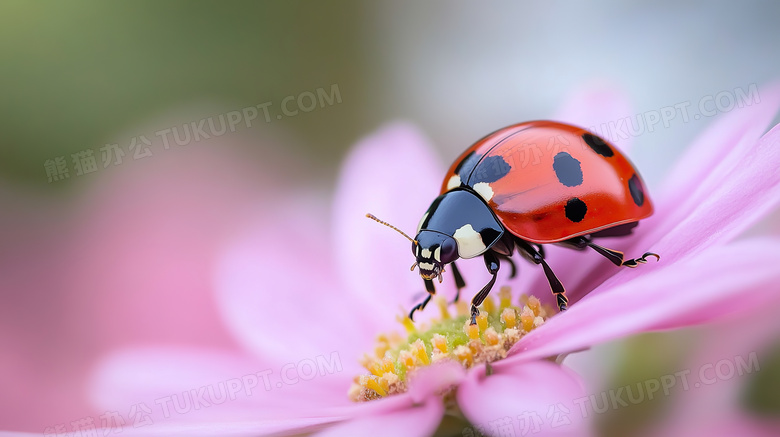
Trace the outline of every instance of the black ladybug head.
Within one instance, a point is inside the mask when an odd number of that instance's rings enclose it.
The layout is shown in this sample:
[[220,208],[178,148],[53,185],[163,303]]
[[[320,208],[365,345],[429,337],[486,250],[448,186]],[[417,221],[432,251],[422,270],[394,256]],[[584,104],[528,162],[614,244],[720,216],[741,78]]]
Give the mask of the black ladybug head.
[[470,189],[454,189],[436,198],[422,218],[418,227],[416,242],[412,247],[422,278],[430,279],[439,275],[445,264],[461,258],[471,258],[481,255],[496,243],[504,233],[504,228],[497,220],[489,207],[479,195]]
[[438,277],[441,273],[445,264],[455,261],[458,257],[457,243],[451,236],[435,231],[424,230],[417,234],[416,242],[412,246],[412,251],[416,258],[416,264],[419,268],[419,272],[422,278],[429,280]]

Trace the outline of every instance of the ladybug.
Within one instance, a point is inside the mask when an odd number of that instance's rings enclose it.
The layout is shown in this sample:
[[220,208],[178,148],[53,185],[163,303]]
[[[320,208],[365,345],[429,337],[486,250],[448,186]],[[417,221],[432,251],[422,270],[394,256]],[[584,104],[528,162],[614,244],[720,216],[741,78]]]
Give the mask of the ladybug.
[[465,283],[455,263],[458,258],[470,259],[481,255],[492,278],[473,298],[471,304],[471,324],[475,324],[478,308],[494,286],[501,260],[511,265],[511,278],[516,275],[516,267],[511,257],[516,249],[524,258],[542,267],[560,311],[566,310],[568,302],[564,287],[545,260],[543,244],[555,244],[578,250],[593,249],[617,266],[634,267],[647,262],[648,256],[661,257],[649,251],[637,259],[624,259],[624,253],[592,243],[595,238],[625,236],[630,234],[639,221],[653,214],[653,206],[640,175],[626,157],[611,143],[580,127],[553,121],[531,121],[505,127],[482,138],[460,155],[451,166],[443,181],[440,194],[422,216],[414,240],[393,226],[412,242],[412,252],[417,259],[411,268],[419,267],[419,273],[424,281],[428,296],[411,310],[409,317],[426,306],[435,292],[434,279],[441,281],[445,265],[451,264],[457,290],[456,302]]

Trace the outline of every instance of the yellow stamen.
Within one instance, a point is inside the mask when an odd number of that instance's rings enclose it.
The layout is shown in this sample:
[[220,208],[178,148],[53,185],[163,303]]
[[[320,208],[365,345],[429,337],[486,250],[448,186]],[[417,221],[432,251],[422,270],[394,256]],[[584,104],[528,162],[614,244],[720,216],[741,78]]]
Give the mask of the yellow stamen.
[[383,374],[388,373],[395,373],[395,368],[393,360],[389,358],[385,358],[382,362],[382,366]]
[[499,291],[498,295],[500,300],[500,309],[505,309],[511,305],[511,288],[507,286],[502,286]]
[[434,351],[438,351],[445,354],[448,352],[447,339],[442,335],[438,334],[434,334],[431,342],[434,349]]
[[541,303],[538,298],[534,297],[536,296],[532,296],[528,298],[527,305],[533,312],[534,316],[539,316],[541,308]]
[[464,331],[468,336],[470,339],[475,340],[479,339],[479,334],[480,330],[478,324],[472,325],[471,325],[469,320],[467,320],[465,325],[464,327]]
[[480,312],[480,313],[476,318],[477,325],[479,326],[480,330],[480,331],[484,331],[487,327],[487,321],[488,323],[487,316],[488,312]]
[[408,333],[412,333],[416,332],[416,328],[414,322],[406,315],[400,315],[396,317],[396,320],[400,322],[404,327]]
[[424,365],[429,365],[430,363],[429,357],[424,345],[423,341],[421,339],[417,339],[412,345],[412,352],[419,361]]
[[399,352],[399,360],[407,369],[411,369],[414,365],[414,358],[413,354],[409,351],[408,350],[404,350]]
[[511,308],[504,308],[501,314],[501,321],[505,324],[506,328],[514,328],[517,322],[515,309]]
[[440,311],[442,320],[447,320],[451,319],[451,316],[447,307],[447,300],[441,297],[436,298]]
[[365,378],[361,378],[360,385],[364,386],[374,391],[381,396],[387,396],[387,391],[379,384],[375,378],[369,376],[365,376]]
[[471,351],[468,347],[464,346],[458,346],[453,352],[455,356],[464,366],[469,367],[473,364],[473,355]]
[[372,362],[367,366],[367,370],[376,376],[381,376],[385,373],[383,370],[382,366],[379,361],[376,361]]
[[531,331],[534,327],[534,321],[535,317],[532,310],[527,306],[523,308],[520,317],[521,323],[523,330],[527,332]]
[[414,378],[417,369],[444,361],[455,361],[468,368],[484,363],[494,362],[505,358],[509,350],[528,332],[544,323],[548,314],[553,314],[534,297],[522,296],[520,306],[512,302],[509,287],[502,287],[496,295],[486,300],[475,318],[475,324],[471,325],[470,306],[468,300],[458,301],[455,312],[448,308],[445,300],[437,296],[436,300],[442,316],[425,323],[414,323],[406,316],[396,317],[405,329],[377,336],[372,352],[360,357],[360,362],[367,370],[364,375],[358,376],[348,392],[350,400],[364,402],[404,392],[408,389],[409,378]]
[[492,297],[493,296],[488,295],[483,302],[483,306],[484,310],[488,313],[493,313],[495,310],[495,303]]
[[499,342],[499,338],[498,334],[493,327],[490,327],[485,330],[484,334],[485,342],[490,346],[494,346],[498,344]]

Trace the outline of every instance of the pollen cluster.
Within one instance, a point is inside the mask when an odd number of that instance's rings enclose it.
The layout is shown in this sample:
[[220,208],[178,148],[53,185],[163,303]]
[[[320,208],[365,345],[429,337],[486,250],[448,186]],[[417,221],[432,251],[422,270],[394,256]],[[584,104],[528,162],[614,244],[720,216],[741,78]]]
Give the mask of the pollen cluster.
[[348,393],[350,399],[356,402],[367,401],[405,392],[407,388],[407,382],[417,369],[445,360],[457,361],[466,368],[503,359],[511,347],[527,333],[539,326],[553,313],[551,309],[543,307],[537,297],[521,295],[516,305],[512,304],[510,287],[502,287],[498,294],[498,304],[490,295],[486,298],[480,310],[476,325],[470,325],[469,304],[463,300],[455,304],[455,314],[451,313],[445,300],[441,297],[436,300],[440,310],[440,317],[426,324],[415,325],[407,316],[397,318],[405,329],[405,335],[395,333],[378,335],[373,352],[365,354],[360,362],[369,372],[355,377],[354,382]]

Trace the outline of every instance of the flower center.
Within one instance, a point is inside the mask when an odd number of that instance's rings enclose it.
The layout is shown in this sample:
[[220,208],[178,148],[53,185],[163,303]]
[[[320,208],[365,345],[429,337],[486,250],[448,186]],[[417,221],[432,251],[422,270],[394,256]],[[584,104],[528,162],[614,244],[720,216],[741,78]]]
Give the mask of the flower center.
[[456,305],[456,314],[451,314],[444,299],[440,297],[436,300],[442,315],[429,323],[416,325],[406,316],[397,318],[406,329],[406,337],[396,332],[378,335],[373,353],[364,355],[361,363],[370,373],[356,376],[348,395],[355,402],[367,401],[405,392],[408,379],[416,369],[445,360],[457,361],[466,368],[503,359],[511,347],[527,333],[544,323],[553,313],[552,309],[543,307],[537,297],[521,295],[517,305],[512,305],[510,287],[502,287],[498,293],[499,305],[489,295],[484,301],[475,325],[470,325],[469,304],[460,300]]

